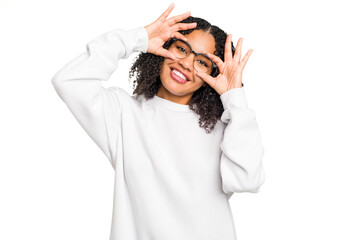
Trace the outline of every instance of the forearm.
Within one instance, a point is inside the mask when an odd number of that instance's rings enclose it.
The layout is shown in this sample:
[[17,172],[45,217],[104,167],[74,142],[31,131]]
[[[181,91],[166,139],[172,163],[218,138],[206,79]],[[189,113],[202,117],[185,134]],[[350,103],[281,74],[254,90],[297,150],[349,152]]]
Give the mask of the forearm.
[[223,183],[223,191],[228,194],[235,192],[259,192],[259,186],[263,184],[265,177],[262,161],[264,150],[258,125],[256,120],[254,111],[248,108],[243,88],[238,89],[234,89],[227,93],[222,94],[221,97],[224,107],[224,111],[221,117],[221,121],[227,124],[224,133],[223,141],[221,143],[222,156],[221,157],[220,169]]

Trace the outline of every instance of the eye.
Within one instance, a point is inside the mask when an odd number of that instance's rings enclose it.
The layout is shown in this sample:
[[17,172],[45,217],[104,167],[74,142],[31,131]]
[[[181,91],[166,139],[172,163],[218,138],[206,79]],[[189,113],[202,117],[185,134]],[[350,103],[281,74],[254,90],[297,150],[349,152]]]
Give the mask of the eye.
[[201,60],[198,60],[199,63],[206,67],[208,67],[208,64],[205,62]]
[[186,53],[186,52],[185,48],[178,46],[177,45],[177,49],[178,49],[183,52]]

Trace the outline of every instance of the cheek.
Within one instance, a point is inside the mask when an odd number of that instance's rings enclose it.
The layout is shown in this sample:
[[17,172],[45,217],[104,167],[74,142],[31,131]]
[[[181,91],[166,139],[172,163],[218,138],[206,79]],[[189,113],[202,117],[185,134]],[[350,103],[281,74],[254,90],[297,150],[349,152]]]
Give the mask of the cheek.
[[199,83],[199,84],[204,82],[202,78],[197,76],[198,75],[194,74],[194,78],[195,82]]
[[167,59],[165,59],[162,64],[161,66],[160,73],[161,75],[163,73],[166,68],[166,70],[169,69],[168,63],[169,65],[169,60]]
[[[164,73],[164,71],[166,67],[166,63],[164,61],[162,65],[161,64],[160,75],[163,75]],[[166,72],[166,71],[165,70],[165,72]]]

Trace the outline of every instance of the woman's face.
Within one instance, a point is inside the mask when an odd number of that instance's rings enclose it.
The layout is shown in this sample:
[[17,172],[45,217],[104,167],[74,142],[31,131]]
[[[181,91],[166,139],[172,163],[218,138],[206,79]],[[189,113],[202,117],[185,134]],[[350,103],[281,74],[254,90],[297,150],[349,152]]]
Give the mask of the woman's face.
[[[169,58],[165,58],[162,66],[160,74],[161,84],[157,94],[158,96],[180,104],[187,104],[191,98],[194,92],[200,88],[205,82],[200,78],[196,76],[194,66],[194,54],[190,54],[186,57],[181,59],[173,60]],[[207,33],[202,30],[194,30],[189,34],[185,35],[193,50],[198,53],[205,53],[209,52],[214,54],[215,50],[215,39],[211,34]],[[177,81],[174,77],[172,71],[174,68],[181,72],[190,79],[184,83]]]

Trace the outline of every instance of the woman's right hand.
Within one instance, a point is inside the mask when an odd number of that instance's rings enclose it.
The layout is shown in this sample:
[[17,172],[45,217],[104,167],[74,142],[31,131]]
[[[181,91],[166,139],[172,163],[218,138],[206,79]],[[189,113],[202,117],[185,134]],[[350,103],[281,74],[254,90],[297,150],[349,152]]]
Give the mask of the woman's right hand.
[[167,20],[166,19],[174,8],[174,3],[171,3],[167,10],[155,21],[149,25],[145,26],[145,28],[148,34],[148,45],[147,52],[167,58],[172,58],[170,59],[176,60],[176,58],[171,52],[167,50],[162,47],[165,42],[170,38],[175,37],[183,40],[188,41],[185,36],[178,32],[180,30],[185,30],[197,27],[196,26],[196,23],[176,23],[185,19],[190,16],[190,12],[187,12],[181,15],[175,16]]

